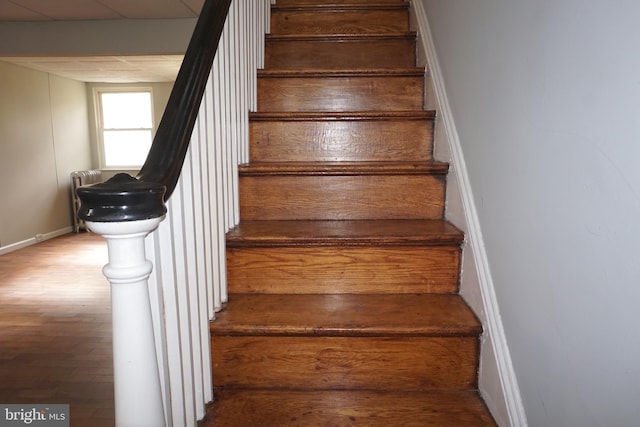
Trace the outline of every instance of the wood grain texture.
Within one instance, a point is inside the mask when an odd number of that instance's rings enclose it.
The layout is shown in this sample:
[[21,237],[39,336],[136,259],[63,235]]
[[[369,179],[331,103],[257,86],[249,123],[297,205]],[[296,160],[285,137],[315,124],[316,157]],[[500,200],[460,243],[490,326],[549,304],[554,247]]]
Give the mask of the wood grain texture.
[[293,176],[297,177],[306,176],[381,176],[419,175],[446,176],[449,167],[448,163],[432,161],[421,162],[417,161],[377,162],[356,161],[350,162],[344,161],[336,162],[254,162],[247,164],[242,164],[238,166],[240,176]]
[[478,363],[478,339],[474,337],[336,337],[216,336],[212,351],[214,387],[229,387],[289,389],[361,389],[394,390],[475,389]]
[[297,427],[324,426],[345,427],[349,426],[388,427],[398,426],[407,427],[497,427],[477,391],[422,392],[408,391],[396,392],[374,391],[281,391],[277,393],[265,390],[215,390],[216,405],[210,408],[208,419],[202,423],[200,427],[245,427],[250,426],[273,427]]
[[299,73],[267,72],[266,70],[259,73],[258,82],[258,111],[284,112],[291,111],[392,111],[421,110],[423,106],[423,89],[424,71],[400,71],[393,73],[385,73],[381,71],[365,73],[360,72],[338,73],[327,72],[321,73]]
[[228,248],[227,253],[227,270],[230,293],[281,293],[290,294],[325,293],[329,294],[348,293],[449,293],[458,291],[460,256],[460,249],[458,245],[446,246],[337,246]]
[[287,6],[273,6],[271,16],[271,34],[389,34],[409,32],[409,21],[408,6],[404,4],[370,5],[327,5],[315,6],[311,5]]
[[434,114],[430,111],[423,112],[398,112],[372,113],[337,113],[333,115],[306,113],[253,113],[250,118],[250,162],[269,162],[314,161],[320,162],[341,161],[427,161],[432,159],[433,145],[433,128]]
[[337,220],[360,219],[442,219],[444,212],[444,197],[445,183],[442,177],[430,175],[367,175],[345,176],[241,176],[240,181],[240,216],[246,220],[287,220],[330,219]]
[[296,246],[303,245],[307,246],[322,245],[338,246],[345,245],[378,245],[382,246],[395,245],[458,245],[462,243],[464,238],[463,233],[449,222],[440,220],[406,220],[360,221],[355,220],[327,221],[316,220],[312,221],[243,221],[227,233],[227,247],[260,246]]
[[225,309],[216,315],[216,321],[210,325],[212,335],[349,336],[475,336],[481,332],[480,324],[472,312],[459,295],[410,294],[358,295],[349,294],[317,295],[299,295],[231,294]]
[[327,69],[341,69],[350,68],[354,69],[378,67],[391,68],[406,68],[416,66],[416,53],[415,33],[394,35],[373,35],[363,36],[359,35],[285,36],[267,35],[265,50],[265,68],[280,69],[310,68]]
[[406,0],[329,0],[331,1],[323,0],[277,0],[277,4],[280,6],[289,6],[312,5],[321,6],[329,4],[347,4],[351,5],[358,4],[362,5],[381,4],[402,4],[406,2]]
[[114,402],[111,325],[110,286],[100,270],[107,261],[107,245],[101,237],[90,233],[66,235],[0,256],[0,403],[30,404],[37,403],[70,404],[71,427],[114,427]]
[[227,234],[227,266],[229,301],[211,326],[214,387],[217,400],[204,426],[348,426],[496,426],[476,390],[481,325],[458,293],[463,233],[443,219],[447,166],[432,160],[434,112],[423,111],[424,69],[415,68],[415,38],[408,30],[408,3],[401,0],[280,0],[272,9],[272,34],[267,37],[266,68],[258,72],[258,111],[250,115],[250,164],[240,166],[240,224]]

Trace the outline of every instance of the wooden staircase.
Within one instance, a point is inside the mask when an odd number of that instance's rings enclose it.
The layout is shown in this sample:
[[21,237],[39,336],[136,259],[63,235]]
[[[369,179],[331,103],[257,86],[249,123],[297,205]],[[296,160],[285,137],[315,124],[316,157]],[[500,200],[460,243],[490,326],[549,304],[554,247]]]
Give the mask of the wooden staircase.
[[229,302],[211,325],[213,376],[216,399],[203,426],[495,426],[477,390],[480,324],[458,293],[463,234],[444,219],[447,164],[432,159],[434,111],[423,111],[424,70],[415,67],[415,34],[409,31],[408,5],[401,0],[280,0],[272,7],[272,34],[267,37],[266,70],[259,72],[258,111],[250,116],[250,163],[240,167],[240,224],[227,235]]

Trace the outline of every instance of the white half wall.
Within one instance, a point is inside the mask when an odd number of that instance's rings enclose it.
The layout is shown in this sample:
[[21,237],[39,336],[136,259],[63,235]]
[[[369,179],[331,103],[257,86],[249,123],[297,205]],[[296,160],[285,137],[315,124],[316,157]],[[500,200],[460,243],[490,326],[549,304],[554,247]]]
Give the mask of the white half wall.
[[636,426],[640,417],[640,335],[638,331],[640,292],[640,166],[640,27],[637,22],[640,6],[636,1],[586,2],[575,0],[415,0],[425,6],[450,108],[466,166],[499,310],[529,425],[536,427],[561,426]]

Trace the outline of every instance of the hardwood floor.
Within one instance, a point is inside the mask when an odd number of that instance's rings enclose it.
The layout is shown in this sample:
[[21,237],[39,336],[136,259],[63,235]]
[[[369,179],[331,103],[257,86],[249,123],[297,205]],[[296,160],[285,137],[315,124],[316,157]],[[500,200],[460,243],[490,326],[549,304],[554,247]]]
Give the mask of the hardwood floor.
[[111,325],[110,288],[100,269],[108,261],[106,244],[102,237],[89,233],[67,235],[0,256],[0,403],[51,403],[70,404],[71,427],[114,427],[113,379]]

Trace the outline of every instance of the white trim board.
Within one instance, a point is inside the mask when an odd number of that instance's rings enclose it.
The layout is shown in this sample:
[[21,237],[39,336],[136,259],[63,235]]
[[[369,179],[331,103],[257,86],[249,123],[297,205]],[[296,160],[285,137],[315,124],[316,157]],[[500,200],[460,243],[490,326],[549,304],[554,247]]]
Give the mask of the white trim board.
[[[501,318],[479,220],[460,140],[449,103],[430,28],[423,3],[419,0],[411,0],[414,16],[418,30],[419,45],[424,51],[429,72],[430,82],[433,86],[436,107],[440,123],[439,130],[443,132],[450,158],[451,169],[455,176],[449,180],[451,184],[457,184],[457,191],[463,211],[463,218],[466,237],[465,256],[468,262],[462,280],[464,285],[465,278],[470,276],[477,281],[481,298],[483,325],[485,331],[481,350],[480,391],[488,406],[500,426],[524,427],[528,425],[521,396]],[[486,384],[498,384],[499,387],[482,387]],[[498,379],[488,377],[497,375]]]
[[40,235],[18,242],[0,248],[0,256],[26,247],[47,240],[67,234],[73,232],[73,227],[69,226],[55,231]]

